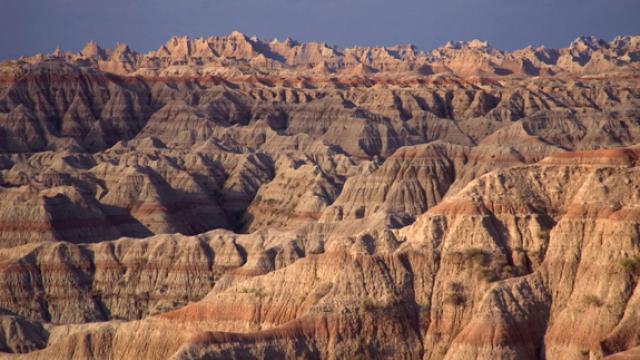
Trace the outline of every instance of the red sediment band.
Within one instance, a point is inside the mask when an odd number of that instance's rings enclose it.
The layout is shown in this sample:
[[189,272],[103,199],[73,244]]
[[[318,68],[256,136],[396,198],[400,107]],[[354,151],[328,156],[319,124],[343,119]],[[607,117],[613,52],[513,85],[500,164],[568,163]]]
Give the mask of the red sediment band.
[[203,332],[192,337],[189,342],[195,345],[202,345],[232,343],[242,343],[263,342],[272,341],[280,339],[303,338],[313,337],[319,328],[328,328],[327,319],[307,316],[303,319],[298,319],[282,325],[276,328],[250,333],[217,332],[215,331]]
[[[348,338],[354,331],[340,315],[328,313],[323,315],[306,315],[273,328],[255,332],[247,333],[223,332],[214,331],[202,332],[192,337],[188,343],[198,346],[250,343],[278,341],[279,340],[287,340],[298,338],[314,338],[317,342],[329,341],[330,338],[339,337],[341,333]],[[378,313],[378,320],[382,320],[382,324],[387,322],[383,319],[394,319],[393,322],[401,328],[402,327],[401,320],[395,319],[390,314]],[[397,335],[401,336],[402,332]]]
[[[81,289],[76,292],[70,292],[68,285],[51,288],[47,288],[50,290],[55,289],[56,294],[49,292],[44,294],[40,293],[49,303],[56,301],[88,299],[98,295],[104,300],[111,298],[123,299],[122,298],[134,299],[138,301],[142,299],[150,301],[161,301],[174,299],[179,300],[185,300],[192,301],[198,299],[197,295],[193,295],[189,300],[185,294],[180,294],[176,296],[172,296],[169,291],[161,293],[152,288],[152,292],[144,292],[137,293],[133,291],[128,292],[122,291],[115,293],[110,293],[106,291],[98,291],[101,289],[89,289],[88,293]],[[0,295],[0,305],[9,306],[18,302],[25,302],[34,301],[34,292],[30,291],[26,291],[22,294],[18,293],[7,296]],[[205,291],[201,296],[207,295]]]
[[640,148],[623,148],[621,149],[608,149],[588,151],[581,151],[558,153],[553,155],[545,159],[540,163],[547,165],[557,164],[560,165],[600,165],[623,166],[635,166],[640,158]]
[[[195,262],[191,262],[188,264],[179,264],[163,261],[149,261],[145,259],[119,261],[99,261],[95,263],[95,270],[108,271],[116,271],[136,269],[136,270],[156,272],[164,271],[173,273],[182,272],[187,273],[196,271],[201,272],[211,272],[216,269],[228,269],[228,266],[219,266],[212,265],[209,261]],[[28,264],[13,262],[5,262],[0,269],[0,273],[6,274],[17,273],[26,273],[33,272],[39,274],[43,272],[52,273],[81,273],[81,270],[75,270],[69,265],[56,262],[40,262],[32,264]],[[89,264],[85,264],[87,273],[89,270]],[[94,280],[88,283],[95,283]]]
[[[514,155],[493,155],[490,153],[481,155],[472,153],[464,154],[445,154],[441,155],[421,154],[417,151],[404,151],[400,153],[396,152],[389,156],[389,159],[409,161],[418,160],[429,160],[433,161],[448,160],[466,160],[469,162],[478,162],[491,164],[498,163],[506,163],[510,164],[523,163],[523,160]],[[548,156],[548,153],[544,152],[529,152],[522,154],[526,156],[525,161],[531,162],[535,162]]]
[[34,221],[4,221],[0,222],[0,233],[43,233],[64,230],[94,228],[125,224],[133,222],[129,216],[107,216],[105,217],[78,219],[72,219],[56,220],[52,222]]
[[[204,300],[173,311],[158,315],[158,317],[168,320],[183,322],[200,322],[204,321],[231,322],[237,321],[251,323],[259,322],[264,323],[281,324],[295,319],[299,314],[300,307],[293,306],[288,302],[284,302],[276,303],[272,302],[264,303],[241,303],[237,300],[231,303],[208,303]],[[256,296],[248,292],[246,296],[251,297]]]
[[640,207],[628,208],[618,208],[610,206],[600,206],[589,204],[576,204],[569,207],[564,215],[565,217],[575,219],[604,219],[613,221],[628,222],[640,222]]
[[428,214],[435,215],[479,215],[488,214],[488,212],[483,210],[483,208],[476,203],[470,200],[447,200],[431,208],[428,212]]
[[[177,76],[125,74],[118,74],[101,71],[83,75],[98,80],[111,81],[115,75],[122,81],[131,83],[143,80],[147,82],[188,82],[192,81],[209,82],[216,84],[221,84],[226,82],[240,84],[258,85],[270,87],[276,86],[299,87],[306,85],[340,85],[350,87],[371,87],[375,85],[392,85],[404,87],[427,85],[447,85],[480,84],[484,85],[491,84],[498,87],[502,87],[500,78],[470,76],[466,77],[446,78],[430,76],[409,76],[405,78],[399,78],[395,76],[375,76],[359,77],[334,75],[325,77],[321,76],[310,76],[302,75],[289,77],[282,75],[265,76],[251,75],[232,76],[210,75],[183,75]],[[74,81],[80,77],[69,74],[61,74],[33,75],[28,73],[20,76],[0,76],[0,83],[11,84],[22,80],[41,79],[56,82]],[[617,80],[635,80],[640,79],[640,75],[629,74],[615,76]],[[585,82],[598,82],[612,79],[604,77],[579,78]],[[550,77],[550,79],[565,79],[561,77]],[[576,77],[565,77],[570,80]],[[519,81],[527,81],[526,78]]]
[[[514,201],[512,202],[495,200],[478,203],[465,199],[453,199],[442,202],[429,210],[427,214],[436,215],[464,215],[468,216],[493,214],[494,215],[509,215],[538,214],[539,210],[533,209],[524,202]],[[560,217],[575,219],[604,219],[614,221],[621,221],[640,222],[640,207],[617,207],[609,205],[581,204],[573,204],[564,209],[556,209],[561,212]]]
[[49,223],[41,221],[31,221],[19,220],[13,221],[9,220],[0,221],[0,233],[13,232],[45,232],[53,230],[53,226]]
[[534,320],[526,319],[513,320],[509,322],[485,319],[479,320],[472,320],[460,333],[456,338],[453,344],[469,345],[481,347],[483,346],[502,347],[512,345],[530,344],[538,338],[536,331],[539,324]]
[[282,216],[283,219],[289,219],[312,220],[318,220],[321,216],[323,212],[295,212],[291,213],[289,209],[283,208],[276,208],[270,205],[263,201],[256,203],[251,205],[249,211],[253,214],[260,214],[260,213],[277,215]]

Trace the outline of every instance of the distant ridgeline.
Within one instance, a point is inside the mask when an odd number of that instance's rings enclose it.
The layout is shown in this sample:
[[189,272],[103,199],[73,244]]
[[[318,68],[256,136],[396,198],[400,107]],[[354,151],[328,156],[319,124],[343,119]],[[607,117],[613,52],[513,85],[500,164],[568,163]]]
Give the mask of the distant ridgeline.
[[356,47],[343,49],[317,42],[301,43],[290,39],[266,41],[255,37],[248,37],[238,31],[227,36],[191,39],[187,37],[174,37],[157,50],[144,54],[133,51],[126,44],[119,44],[113,49],[104,49],[94,42],[90,42],[78,53],[66,52],[59,49],[48,55],[39,54],[31,57],[23,57],[13,63],[17,65],[28,63],[32,64],[48,59],[63,58],[71,62],[118,74],[174,76],[181,75],[214,75],[228,77],[247,75],[262,75],[275,71],[286,77],[306,76],[313,77],[339,76],[344,77],[379,77],[391,73],[408,78],[436,74],[454,74],[460,76],[548,76],[567,74],[600,74],[604,72],[637,71],[640,60],[640,36],[620,36],[609,42],[593,37],[579,37],[566,48],[560,49],[535,48],[531,47],[510,52],[494,49],[485,42],[477,40],[466,42],[449,42],[445,46],[427,52],[418,50],[414,45],[400,45],[385,47]]

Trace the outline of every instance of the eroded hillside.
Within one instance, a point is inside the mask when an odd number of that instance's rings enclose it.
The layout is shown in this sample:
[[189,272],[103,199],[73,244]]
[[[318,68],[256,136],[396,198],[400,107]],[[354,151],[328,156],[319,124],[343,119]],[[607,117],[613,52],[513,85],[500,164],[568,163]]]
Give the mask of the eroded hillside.
[[640,349],[640,37],[619,37],[610,42],[584,36],[564,49],[529,48],[505,53],[479,41],[452,43],[426,53],[410,46],[339,49],[322,43],[270,42],[233,32],[230,36],[201,39],[174,38],[157,50],[143,55],[122,44],[111,50],[90,42],[80,53],[57,52],[0,63],[0,316],[0,352],[8,358],[148,358],[276,358],[537,359],[634,358]]

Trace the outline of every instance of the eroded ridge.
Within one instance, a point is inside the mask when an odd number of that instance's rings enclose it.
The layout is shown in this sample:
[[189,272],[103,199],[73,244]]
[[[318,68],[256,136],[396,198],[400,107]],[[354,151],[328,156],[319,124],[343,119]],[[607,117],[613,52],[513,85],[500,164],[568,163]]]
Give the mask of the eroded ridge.
[[640,265],[640,39],[636,36],[618,37],[610,42],[582,36],[564,49],[529,48],[505,53],[479,41],[452,43],[428,52],[408,46],[339,49],[325,44],[262,40],[235,32],[228,36],[202,39],[174,38],[157,50],[143,55],[122,44],[111,50],[90,42],[79,54],[60,51],[0,63],[0,349],[3,356],[19,358],[145,359],[256,358],[554,359],[633,358],[640,349],[639,293]]

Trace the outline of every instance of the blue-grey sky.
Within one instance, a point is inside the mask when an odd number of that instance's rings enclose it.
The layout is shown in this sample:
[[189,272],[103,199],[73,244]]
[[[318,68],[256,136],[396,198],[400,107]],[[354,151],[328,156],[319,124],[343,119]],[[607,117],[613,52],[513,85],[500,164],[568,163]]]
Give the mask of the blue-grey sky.
[[155,49],[173,35],[188,35],[192,37],[227,34],[234,30],[268,39],[290,36],[298,40],[316,40],[343,47],[354,45],[389,45],[399,43],[412,43],[425,50],[442,45],[448,40],[469,40],[475,38],[487,40],[497,48],[510,49],[543,44],[549,47],[563,47],[579,35],[595,35],[609,40],[618,34],[640,34],[640,0],[0,0],[0,59],[51,51],[58,46],[65,50],[79,50],[88,40],[95,40],[106,47],[111,47],[118,41],[126,43],[140,52]]

